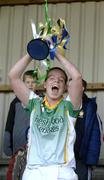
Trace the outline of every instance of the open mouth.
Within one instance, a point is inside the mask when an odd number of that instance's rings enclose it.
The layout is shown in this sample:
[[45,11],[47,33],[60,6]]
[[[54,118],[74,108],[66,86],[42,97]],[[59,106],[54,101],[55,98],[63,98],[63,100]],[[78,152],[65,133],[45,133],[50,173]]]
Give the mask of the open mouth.
[[57,93],[59,89],[57,86],[53,86],[52,88],[52,92],[56,92]]

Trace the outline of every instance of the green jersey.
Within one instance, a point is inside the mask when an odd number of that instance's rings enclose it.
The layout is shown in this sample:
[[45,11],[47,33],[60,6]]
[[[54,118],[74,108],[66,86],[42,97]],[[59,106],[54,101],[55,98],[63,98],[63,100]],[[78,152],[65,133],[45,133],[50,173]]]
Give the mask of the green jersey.
[[32,95],[29,101],[28,108],[31,112],[29,141],[28,156],[28,161],[27,166],[31,167],[29,168],[34,168],[34,166],[42,166],[53,165],[68,164],[72,167],[76,166],[75,165],[73,147],[75,139],[75,134],[74,125],[78,112],[73,110],[73,107],[70,101],[63,99],[60,102],[54,109],[49,109],[46,107],[42,98],[32,97]]

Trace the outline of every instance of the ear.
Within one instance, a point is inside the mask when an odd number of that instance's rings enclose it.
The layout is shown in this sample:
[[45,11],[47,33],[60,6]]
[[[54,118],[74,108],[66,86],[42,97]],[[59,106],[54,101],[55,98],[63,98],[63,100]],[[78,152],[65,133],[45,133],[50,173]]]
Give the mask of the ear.
[[43,84],[43,86],[46,90],[46,80]]
[[65,85],[64,90],[64,92],[66,92],[68,87],[66,83]]
[[82,88],[84,93],[85,88],[83,87]]

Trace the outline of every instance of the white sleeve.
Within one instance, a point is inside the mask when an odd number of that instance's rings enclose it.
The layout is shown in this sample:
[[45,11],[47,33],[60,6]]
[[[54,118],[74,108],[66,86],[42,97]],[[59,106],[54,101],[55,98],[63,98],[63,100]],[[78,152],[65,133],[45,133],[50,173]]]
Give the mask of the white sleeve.
[[68,94],[65,99],[67,100],[65,101],[71,101],[70,97],[69,96]]
[[30,91],[29,99],[33,99],[39,97],[37,94],[32,91]]

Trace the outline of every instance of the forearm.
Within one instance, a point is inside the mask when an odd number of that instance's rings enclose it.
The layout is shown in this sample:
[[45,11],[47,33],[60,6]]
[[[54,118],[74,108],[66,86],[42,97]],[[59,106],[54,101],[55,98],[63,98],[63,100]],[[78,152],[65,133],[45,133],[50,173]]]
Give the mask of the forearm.
[[25,83],[21,80],[21,76],[24,71],[28,65],[31,61],[32,60],[31,57],[27,54],[19,60],[12,68],[10,71],[8,76],[9,76],[10,81],[12,88],[16,95],[25,106],[27,105],[30,92],[30,90],[26,87]]
[[19,60],[13,67],[10,71],[9,74],[10,81],[11,80],[15,78],[16,80],[16,78],[20,78],[22,74],[26,68],[29,63],[31,62],[32,58],[27,54]]
[[68,74],[68,75],[71,79],[75,80],[79,78],[81,78],[81,74],[75,65],[71,62],[69,61],[71,60],[68,60],[63,56],[57,52],[56,53],[56,57],[60,63],[61,63]]
[[71,82],[69,82],[67,88],[68,86],[68,91],[71,101],[73,105],[76,110],[79,109],[79,108],[81,104],[82,94],[83,90],[82,85],[82,78],[81,74],[77,68],[76,69],[75,65],[68,60],[63,56],[57,52],[56,55],[56,57],[58,60],[63,66],[66,72],[67,72],[68,78],[71,78]]

